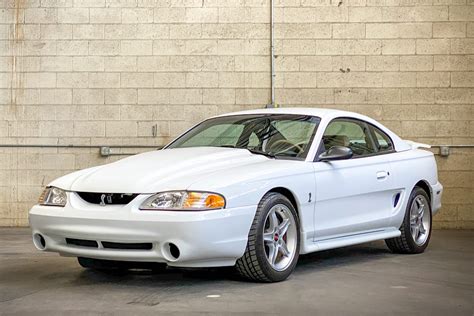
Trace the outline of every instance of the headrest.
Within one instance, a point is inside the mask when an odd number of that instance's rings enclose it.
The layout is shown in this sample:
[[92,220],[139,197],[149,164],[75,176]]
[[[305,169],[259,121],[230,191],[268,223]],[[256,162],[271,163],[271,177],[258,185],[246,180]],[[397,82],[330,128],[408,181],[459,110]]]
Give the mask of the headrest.
[[347,136],[343,135],[324,135],[323,138],[323,142],[325,146],[326,149],[328,149],[334,146],[344,146],[348,147],[350,144],[349,139]]

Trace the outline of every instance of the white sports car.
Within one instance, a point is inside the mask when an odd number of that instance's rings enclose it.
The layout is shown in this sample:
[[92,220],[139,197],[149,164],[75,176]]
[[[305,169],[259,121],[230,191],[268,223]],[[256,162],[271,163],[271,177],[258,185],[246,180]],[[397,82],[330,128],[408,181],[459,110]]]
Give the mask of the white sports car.
[[193,127],[162,149],[129,157],[116,162],[75,172],[57,179],[47,186],[29,216],[35,246],[39,249],[79,258],[79,263],[86,268],[129,267],[134,263],[164,263],[170,266],[191,267],[234,266],[241,275],[255,281],[269,282],[285,280],[291,273],[301,254],[383,239],[391,250],[398,253],[422,253],[430,241],[432,217],[440,208],[443,187],[438,181],[435,159],[431,152],[420,149],[423,145],[403,140],[381,124],[363,115],[338,110],[306,108],[248,110],[209,118]]

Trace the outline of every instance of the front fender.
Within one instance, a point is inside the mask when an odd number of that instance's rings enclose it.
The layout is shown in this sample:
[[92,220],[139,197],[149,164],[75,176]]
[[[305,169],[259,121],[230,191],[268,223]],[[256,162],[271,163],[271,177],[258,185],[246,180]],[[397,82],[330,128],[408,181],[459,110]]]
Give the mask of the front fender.
[[303,234],[312,234],[314,230],[314,199],[316,187],[315,188],[314,171],[310,162],[272,160],[270,164],[257,166],[251,166],[245,170],[228,170],[221,172],[218,176],[214,174],[192,184],[187,190],[206,190],[219,193],[224,195],[228,208],[243,207],[251,205],[256,207],[264,195],[268,192],[276,188],[284,188],[291,192],[297,204],[297,209],[299,214],[301,230]]

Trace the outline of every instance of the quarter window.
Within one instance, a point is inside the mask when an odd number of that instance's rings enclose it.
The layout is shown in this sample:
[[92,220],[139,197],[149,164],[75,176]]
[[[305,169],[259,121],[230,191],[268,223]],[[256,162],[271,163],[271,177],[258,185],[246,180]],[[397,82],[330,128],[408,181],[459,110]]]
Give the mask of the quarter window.
[[330,122],[323,136],[323,143],[326,150],[334,146],[343,146],[351,148],[355,157],[373,154],[376,152],[372,143],[368,126],[366,123],[357,120],[341,119],[337,119]]
[[376,146],[379,152],[385,152],[392,151],[393,149],[393,145],[391,140],[389,136],[379,129],[375,127],[372,127],[374,132],[375,138]]

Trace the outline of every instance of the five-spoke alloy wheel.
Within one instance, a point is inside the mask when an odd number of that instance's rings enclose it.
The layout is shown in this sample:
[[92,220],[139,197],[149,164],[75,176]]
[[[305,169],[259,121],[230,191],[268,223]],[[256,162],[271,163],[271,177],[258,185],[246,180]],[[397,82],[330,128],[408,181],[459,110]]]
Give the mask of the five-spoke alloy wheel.
[[410,232],[414,241],[418,246],[422,246],[426,241],[429,235],[431,223],[429,212],[429,203],[426,198],[422,195],[418,195],[413,200],[411,204],[410,211]]
[[284,271],[292,261],[295,253],[297,242],[297,235],[295,219],[288,207],[284,204],[277,204],[271,208],[267,215],[265,222],[263,235],[266,257],[270,265],[277,271]]
[[432,218],[430,199],[426,191],[419,187],[415,187],[410,195],[403,223],[400,228],[401,234],[399,237],[388,239],[386,241],[387,246],[395,253],[401,253],[414,254],[423,252],[428,245],[430,239]]
[[254,220],[249,233],[248,243],[243,257],[237,260],[236,267],[238,272],[244,277],[255,281],[268,282],[273,282],[285,280],[290,275],[294,268],[298,259],[300,242],[298,215],[292,203],[284,195],[274,192],[270,192],[263,197],[258,206]]

